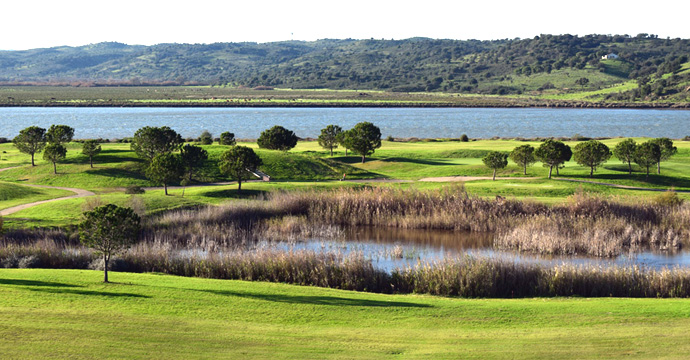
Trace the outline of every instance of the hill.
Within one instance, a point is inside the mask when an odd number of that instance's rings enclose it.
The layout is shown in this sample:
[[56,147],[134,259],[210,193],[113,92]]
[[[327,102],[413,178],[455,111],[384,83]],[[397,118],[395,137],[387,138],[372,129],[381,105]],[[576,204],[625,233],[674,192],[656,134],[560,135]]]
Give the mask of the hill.
[[[68,84],[84,86],[109,85],[159,85],[200,84],[254,88],[335,89],[379,90],[405,92],[429,91],[507,95],[512,94],[550,95],[578,91],[604,91],[594,95],[610,100],[639,100],[652,101],[660,99],[687,101],[690,84],[690,39],[659,39],[656,35],[640,34],[636,36],[620,35],[543,35],[528,39],[480,41],[476,40],[442,40],[423,38],[399,40],[341,40],[327,39],[310,42],[292,41],[265,43],[164,44],[150,46],[135,46],[109,42],[76,47],[60,47],[19,51],[0,51],[0,84]],[[617,54],[616,59],[601,59],[605,54]]]

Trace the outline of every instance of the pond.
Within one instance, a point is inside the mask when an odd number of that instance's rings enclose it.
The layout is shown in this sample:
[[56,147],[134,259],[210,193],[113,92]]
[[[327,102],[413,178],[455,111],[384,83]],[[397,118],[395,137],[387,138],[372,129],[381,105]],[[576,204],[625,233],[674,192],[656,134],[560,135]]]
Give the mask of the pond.
[[233,132],[237,138],[257,139],[262,131],[277,124],[292,130],[300,137],[318,137],[321,129],[330,124],[335,124],[347,129],[362,121],[369,121],[380,127],[383,137],[458,138],[464,133],[473,138],[510,137],[541,137],[581,135],[591,137],[664,137],[679,138],[690,134],[686,126],[690,120],[690,110],[584,109],[548,109],[538,108],[516,109],[494,108],[55,108],[0,108],[0,137],[13,138],[23,128],[34,125],[46,128],[53,124],[65,124],[75,128],[75,138],[102,138],[107,139],[129,137],[138,129],[144,126],[169,126],[185,137],[198,137],[202,131],[207,130],[217,137],[224,131]]

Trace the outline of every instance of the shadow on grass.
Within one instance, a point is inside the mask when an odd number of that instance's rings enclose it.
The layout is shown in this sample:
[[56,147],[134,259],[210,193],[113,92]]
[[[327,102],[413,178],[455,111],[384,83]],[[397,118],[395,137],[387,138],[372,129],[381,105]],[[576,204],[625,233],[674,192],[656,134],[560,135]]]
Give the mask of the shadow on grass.
[[199,193],[200,196],[215,198],[227,198],[240,199],[255,198],[268,193],[268,191],[260,190],[242,189],[244,190],[239,191],[236,189],[226,189],[222,190],[210,191]]
[[78,290],[72,289],[62,289],[54,288],[56,289],[46,288],[32,288],[31,291],[48,293],[59,294],[70,294],[92,296],[101,296],[117,298],[123,297],[140,298],[151,298],[151,296],[129,293],[118,293],[103,291]]
[[[663,167],[662,170],[662,174],[656,174],[656,168],[651,171],[647,180],[645,178],[645,173],[635,172],[631,175],[627,174],[627,167],[624,172],[613,174],[599,174],[595,173],[591,179],[588,174],[569,174],[564,176],[567,177],[585,180],[590,180],[602,182],[606,182],[608,180],[614,180],[623,181],[623,185],[644,186],[644,184],[638,184],[626,183],[626,181],[634,181],[648,184],[654,186],[673,187],[686,189],[690,189],[690,178],[683,178],[671,176],[667,176],[663,174]],[[605,169],[616,171],[618,169],[605,167]]]
[[147,180],[147,178],[142,174],[138,172],[130,170],[114,168],[95,168],[84,171],[89,174],[102,176],[106,177],[124,179],[128,179]]
[[274,302],[297,304],[306,304],[332,306],[348,306],[371,307],[397,307],[414,308],[431,307],[430,305],[396,301],[381,301],[330,296],[297,296],[277,294],[260,294],[239,292],[219,290],[200,290],[202,291],[224,296],[234,296]]
[[442,162],[422,159],[417,159],[401,157],[394,157],[390,158],[382,159],[383,162],[402,162],[418,164],[423,165],[459,165],[457,164],[450,164],[446,162]]
[[40,281],[33,280],[11,279],[0,279],[0,285],[7,285],[24,286],[28,286],[59,287],[81,287],[83,286],[56,282]]

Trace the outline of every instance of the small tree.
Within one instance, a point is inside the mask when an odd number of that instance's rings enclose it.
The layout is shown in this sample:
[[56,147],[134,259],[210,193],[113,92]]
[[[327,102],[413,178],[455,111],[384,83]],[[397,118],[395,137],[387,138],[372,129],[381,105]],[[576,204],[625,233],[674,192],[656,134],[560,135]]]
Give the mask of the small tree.
[[31,160],[32,166],[35,166],[34,158],[36,153],[40,153],[46,145],[45,133],[45,129],[35,126],[31,126],[20,131],[20,133],[13,140],[14,145],[20,152],[31,155]]
[[251,148],[243,146],[235,146],[222,154],[219,161],[219,167],[221,172],[229,177],[238,181],[238,191],[241,191],[241,184],[243,179],[247,179],[251,175],[248,170],[255,170],[262,164],[262,160]]
[[200,147],[192,145],[184,145],[181,150],[181,156],[182,164],[184,171],[185,178],[187,183],[191,182],[194,175],[196,175],[199,171],[204,165],[204,162],[208,159],[208,155],[207,151]]
[[591,140],[579,143],[575,147],[575,151],[573,155],[575,161],[582,166],[586,166],[590,168],[590,177],[593,177],[593,173],[597,167],[606,162],[610,158],[611,154],[609,147],[597,140]]
[[85,140],[82,146],[82,154],[88,157],[90,163],[90,167],[93,168],[93,157],[94,157],[100,153],[102,149],[100,144],[99,144],[97,140]]
[[138,237],[140,222],[140,217],[130,208],[124,208],[112,204],[108,204],[83,213],[84,219],[79,226],[79,235],[81,243],[97,251],[103,256],[104,268],[104,282],[108,283],[108,267],[111,256],[125,250],[135,243]]
[[54,174],[57,174],[56,169],[56,163],[66,158],[67,149],[63,145],[59,144],[51,143],[46,146],[43,155],[43,160],[48,160],[52,162],[54,166]]
[[576,85],[580,85],[583,89],[590,81],[589,79],[585,77],[578,78],[575,82]]
[[652,141],[647,141],[637,146],[634,157],[634,162],[646,170],[646,180],[648,180],[649,172],[650,167],[657,164],[658,160],[661,156],[661,149],[658,144]]
[[57,144],[63,144],[71,142],[73,138],[74,134],[74,128],[66,125],[51,125],[47,132],[45,136],[48,143]]
[[221,145],[232,146],[236,145],[236,141],[234,133],[228,132],[222,132],[219,139],[219,144]]
[[150,127],[146,126],[136,131],[132,140],[131,149],[140,157],[150,162],[154,157],[160,154],[168,154],[178,150],[183,142],[181,136],[173,130],[167,126],[159,127]]
[[184,171],[180,157],[180,156],[174,154],[164,153],[165,154],[160,154],[153,158],[146,170],[146,175],[153,181],[164,186],[164,191],[165,195],[168,195],[167,186],[170,183],[179,181],[182,176]]
[[657,159],[657,174],[660,174],[660,163],[669,159],[669,158],[677,153],[677,147],[673,146],[673,141],[668,138],[657,138],[650,141],[658,145],[660,149],[660,153]]
[[296,135],[291,131],[281,126],[276,125],[270,129],[263,131],[257,141],[260,148],[275,150],[288,151],[296,146],[298,139]]
[[632,139],[625,139],[617,144],[614,148],[613,152],[614,156],[622,162],[628,164],[630,176],[632,173],[632,168],[631,163],[634,162],[634,158],[637,146],[636,142]]
[[207,130],[205,130],[201,133],[200,138],[200,143],[203,145],[211,145],[213,142],[213,137],[211,133]]
[[496,172],[498,169],[502,169],[506,167],[508,163],[508,154],[503,153],[496,151],[491,151],[485,155],[482,159],[483,163],[488,167],[493,170],[493,179],[495,182]]
[[327,127],[321,130],[321,133],[318,138],[318,142],[321,147],[330,151],[330,156],[333,156],[333,149],[338,147],[340,135],[343,131],[341,127],[337,125],[328,125]]
[[558,168],[572,157],[572,152],[569,146],[560,141],[550,139],[546,139],[535,151],[535,156],[543,163],[545,167],[549,167],[549,174],[548,178],[551,179],[553,167],[556,167],[558,175]]
[[535,149],[532,145],[526,144],[517,147],[513,149],[509,155],[510,159],[517,164],[523,168],[523,174],[527,176],[526,170],[528,166],[530,166],[536,162],[536,158],[534,154]]
[[381,148],[381,133],[379,128],[370,122],[361,122],[357,124],[350,130],[343,133],[343,145],[362,156],[362,163],[366,161],[366,156],[373,154],[377,148]]

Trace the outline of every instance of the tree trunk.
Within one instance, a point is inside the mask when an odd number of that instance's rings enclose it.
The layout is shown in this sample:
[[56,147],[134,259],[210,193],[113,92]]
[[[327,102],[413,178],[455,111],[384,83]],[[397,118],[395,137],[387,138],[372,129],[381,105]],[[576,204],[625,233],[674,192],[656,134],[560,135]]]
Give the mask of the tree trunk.
[[109,261],[108,256],[104,254],[104,282],[107,283],[109,282],[108,277],[108,267]]
[[649,165],[647,165],[646,168],[646,176],[645,180],[648,181],[649,173]]
[[53,162],[54,168],[54,174],[56,175],[57,174],[56,169],[56,164],[57,163]]
[[527,163],[526,165],[525,163],[524,168],[523,174],[526,175],[528,174],[526,173]]
[[550,166],[549,168],[549,172],[548,179],[551,179],[552,176],[552,172],[553,166]]
[[35,166],[34,159],[34,153],[32,153],[31,156],[31,160],[32,166]]
[[496,175],[496,169],[493,169],[493,179],[491,180],[495,181]]
[[332,158],[333,154],[333,148],[330,148],[330,155]]
[[594,177],[593,176],[594,167],[590,167],[590,178]]
[[93,168],[93,163],[92,156],[89,157],[90,161],[90,167]]
[[242,182],[241,178],[238,178],[238,192],[242,191],[241,190],[241,186]]
[[660,174],[660,162],[657,162],[657,174]]
[[365,162],[365,155],[362,155],[362,164],[366,163]]
[[628,161],[629,169],[629,175],[633,174],[632,173],[632,170],[631,163],[632,162]]
[[348,150],[349,149],[345,148],[345,156],[349,155],[348,154]]
[[557,176],[561,175],[559,173],[559,167],[560,166],[556,165],[556,170]]
[[162,184],[164,185],[164,192],[167,197],[168,194],[167,187],[167,183]]

